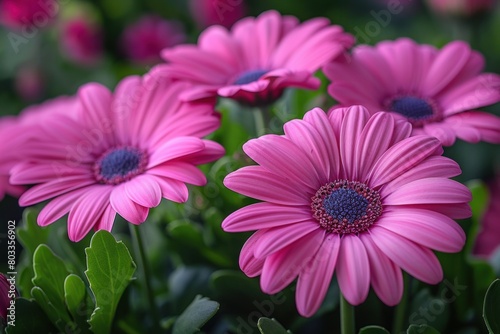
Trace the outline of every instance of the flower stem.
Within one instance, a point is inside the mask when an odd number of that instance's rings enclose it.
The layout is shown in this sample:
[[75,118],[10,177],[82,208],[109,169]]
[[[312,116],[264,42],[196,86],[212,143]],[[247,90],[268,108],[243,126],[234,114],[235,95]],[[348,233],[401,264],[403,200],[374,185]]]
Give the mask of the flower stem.
[[396,306],[393,324],[393,329],[392,333],[398,334],[402,332],[404,327],[406,318],[405,319],[408,300],[409,280],[409,276],[405,273],[403,273],[403,294],[400,303]]
[[341,330],[341,334],[355,334],[355,318],[354,307],[346,300],[342,294],[340,294],[340,304]]
[[148,300],[150,309],[150,313],[153,319],[153,328],[156,333],[160,328],[160,320],[158,310],[156,305],[153,291],[150,279],[152,275],[147,258],[145,251],[141,233],[139,225],[129,224],[131,235],[135,250],[136,256],[140,262],[139,264],[142,269],[143,281],[144,285],[143,287],[147,295]]
[[255,129],[257,137],[259,137],[265,134],[266,132],[266,121],[265,121],[267,110],[263,108],[256,108],[253,112],[255,124]]

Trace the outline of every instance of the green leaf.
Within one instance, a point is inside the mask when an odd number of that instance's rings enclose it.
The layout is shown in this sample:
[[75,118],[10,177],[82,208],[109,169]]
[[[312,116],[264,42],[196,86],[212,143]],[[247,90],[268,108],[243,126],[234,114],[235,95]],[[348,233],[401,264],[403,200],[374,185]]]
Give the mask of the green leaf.
[[216,302],[200,296],[196,296],[194,300],[184,311],[176,320],[173,329],[173,334],[188,334],[197,333],[203,325],[215,315],[218,310],[220,305]]
[[57,327],[64,331],[66,327],[74,327],[74,324],[66,308],[65,301],[64,282],[69,273],[63,261],[53,253],[48,246],[43,244],[38,246],[34,253],[33,260],[33,268],[35,275],[32,280],[34,287],[31,291],[33,297]]
[[258,327],[261,334],[288,334],[289,332],[278,322],[274,319],[264,318],[266,317],[260,317],[258,321]]
[[493,334],[496,333],[500,333],[500,321],[498,316],[500,313],[500,279],[496,279],[489,287],[486,293],[484,301],[483,310],[483,317],[489,332]]
[[412,324],[414,325],[410,325],[407,331],[407,334],[439,334],[441,333],[434,328],[430,326],[426,325],[418,325]]
[[37,334],[41,333],[54,334],[60,332],[53,325],[48,317],[36,302],[28,300],[24,298],[17,298],[15,306],[16,308],[16,315],[15,326],[8,326],[6,330],[6,334]]
[[19,241],[22,245],[30,254],[31,257],[39,245],[43,244],[47,244],[49,236],[49,230],[42,228],[38,225],[36,221],[38,212],[31,208],[29,208],[24,211],[23,216],[23,223],[22,227],[17,230],[17,234]]
[[118,303],[125,289],[132,279],[136,266],[126,246],[121,241],[117,242],[109,232],[102,230],[95,233],[91,240],[90,247],[86,248],[87,264],[87,269],[85,273],[90,284],[90,287],[95,297],[95,308],[89,321],[91,325],[91,330],[96,334],[101,334],[110,333],[111,327]]
[[64,288],[66,305],[69,311],[73,318],[80,328],[84,328],[88,330],[88,325],[87,320],[90,313],[89,306],[87,302],[87,292],[85,284],[81,278],[76,275],[72,274],[66,277],[64,284]]
[[359,332],[359,334],[389,334],[391,333],[384,328],[379,326],[365,326],[367,327],[363,327]]

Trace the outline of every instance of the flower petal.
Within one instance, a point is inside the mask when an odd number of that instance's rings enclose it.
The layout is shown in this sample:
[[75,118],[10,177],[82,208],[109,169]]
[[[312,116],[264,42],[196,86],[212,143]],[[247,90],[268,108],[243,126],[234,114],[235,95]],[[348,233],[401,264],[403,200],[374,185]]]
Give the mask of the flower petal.
[[365,301],[368,295],[370,283],[370,269],[367,252],[363,243],[359,237],[351,234],[349,234],[342,237],[338,258],[336,274],[340,289],[346,300],[352,305],[358,305]]
[[303,222],[312,218],[310,207],[298,207],[286,206],[263,202],[249,205],[234,212],[224,219],[222,223],[222,228],[227,232],[240,232],[264,229],[292,224]]
[[254,256],[254,251],[256,246],[257,246],[261,236],[265,234],[266,230],[260,230],[255,233],[246,241],[241,250],[239,260],[239,265],[241,269],[247,276],[251,277],[255,277],[261,274],[265,259],[264,258],[258,259]]
[[127,182],[123,183],[123,188],[126,194],[131,200],[140,205],[149,208],[158,206],[161,201],[162,195],[162,191],[160,187],[154,178],[148,175],[138,175],[138,176]]
[[319,309],[324,299],[332,280],[333,273],[335,268],[340,247],[340,238],[334,234],[329,234],[324,240],[315,257],[311,260],[307,266],[299,275],[296,292],[296,300],[297,308],[300,314],[305,317],[310,317]]
[[436,284],[442,280],[443,274],[441,266],[435,254],[427,248],[421,246],[391,231],[373,225],[370,229],[370,235],[373,241],[382,252],[397,265],[414,277],[426,283],[432,284]]
[[368,110],[361,106],[353,106],[348,108],[348,109],[343,120],[340,135],[340,149],[341,157],[344,168],[344,177],[351,180],[357,180],[356,152],[355,148],[361,137],[361,133],[369,118]]
[[142,223],[146,220],[149,210],[149,209],[136,203],[129,198],[126,193],[124,189],[124,183],[113,188],[113,191],[111,192],[110,201],[111,205],[115,211],[125,219],[131,223],[137,225]]
[[172,161],[156,166],[148,170],[147,173],[178,180],[187,183],[199,186],[202,186],[206,184],[207,180],[204,173],[200,170],[191,164],[180,161]]

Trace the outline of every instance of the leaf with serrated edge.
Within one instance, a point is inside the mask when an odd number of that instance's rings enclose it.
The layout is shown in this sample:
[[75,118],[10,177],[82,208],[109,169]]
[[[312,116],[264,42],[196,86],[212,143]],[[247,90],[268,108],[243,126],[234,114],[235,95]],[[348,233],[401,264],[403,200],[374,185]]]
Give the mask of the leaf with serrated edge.
[[35,275],[32,281],[34,287],[32,290],[32,295],[47,314],[59,328],[74,327],[74,324],[68,311],[65,304],[64,287],[64,282],[69,273],[63,261],[52,252],[48,246],[43,244],[38,246],[33,255],[33,268]]
[[215,315],[218,310],[220,305],[216,302],[202,297],[198,295],[194,300],[184,311],[176,320],[173,329],[173,334],[190,334],[199,332],[201,327],[209,320]]
[[274,319],[264,318],[266,317],[262,317],[258,320],[258,324],[259,331],[263,334],[289,334],[289,330],[288,332],[279,322]]
[[487,291],[485,297],[483,307],[483,317],[486,325],[488,329],[489,333],[500,333],[500,321],[498,320],[498,316],[500,312],[500,279],[496,279],[496,280],[492,282]]
[[133,278],[136,266],[125,244],[121,241],[117,242],[109,232],[102,230],[95,233],[91,240],[90,247],[86,248],[87,264],[87,269],[85,273],[90,284],[90,287],[95,297],[95,308],[89,321],[92,331],[96,334],[106,334],[110,332],[111,327],[118,303],[125,289]]

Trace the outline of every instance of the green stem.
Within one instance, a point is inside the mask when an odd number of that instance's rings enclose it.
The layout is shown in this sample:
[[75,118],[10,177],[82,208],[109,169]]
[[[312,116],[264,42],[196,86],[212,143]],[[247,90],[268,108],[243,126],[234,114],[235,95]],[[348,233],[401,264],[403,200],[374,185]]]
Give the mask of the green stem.
[[342,294],[340,296],[340,304],[341,330],[341,334],[355,334],[355,318],[354,307],[346,300]]
[[403,273],[403,294],[400,303],[396,306],[393,324],[393,329],[392,333],[398,334],[404,331],[404,326],[406,322],[406,313],[408,302],[409,280],[409,276],[405,273]]
[[144,290],[146,290],[148,300],[151,314],[154,322],[153,327],[155,333],[160,331],[160,319],[157,306],[156,305],[153,291],[150,279],[152,275],[145,251],[140,229],[139,230],[139,225],[129,224],[131,234],[134,245],[136,255],[139,259],[143,277],[142,281],[144,284]]
[[267,110],[262,108],[256,108],[253,112],[255,124],[255,129],[257,137],[259,137],[265,134],[266,134],[266,116]]

